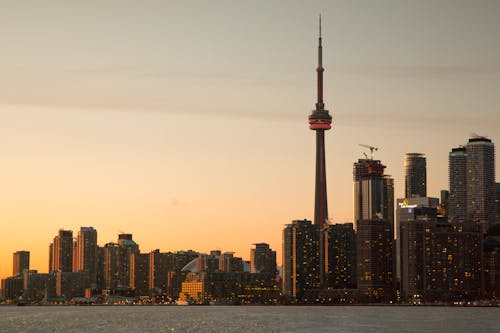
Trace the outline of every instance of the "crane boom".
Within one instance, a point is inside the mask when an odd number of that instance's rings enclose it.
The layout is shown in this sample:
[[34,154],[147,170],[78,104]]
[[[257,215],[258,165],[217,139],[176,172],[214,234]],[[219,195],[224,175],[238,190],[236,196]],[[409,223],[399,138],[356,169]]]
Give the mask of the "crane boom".
[[[380,148],[369,145],[363,144],[359,144],[359,146],[367,148],[370,150],[370,154],[372,161],[374,157],[374,152],[379,150],[378,149]],[[366,154],[365,155],[366,157]]]

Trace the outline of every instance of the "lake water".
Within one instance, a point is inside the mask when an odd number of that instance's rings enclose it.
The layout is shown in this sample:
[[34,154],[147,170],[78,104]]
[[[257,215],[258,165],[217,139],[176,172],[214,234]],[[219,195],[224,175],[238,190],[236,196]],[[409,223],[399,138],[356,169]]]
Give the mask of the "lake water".
[[376,332],[485,332],[500,332],[500,308],[424,307],[378,306],[206,306],[49,306],[0,306],[0,332],[225,332],[361,332],[365,333]]

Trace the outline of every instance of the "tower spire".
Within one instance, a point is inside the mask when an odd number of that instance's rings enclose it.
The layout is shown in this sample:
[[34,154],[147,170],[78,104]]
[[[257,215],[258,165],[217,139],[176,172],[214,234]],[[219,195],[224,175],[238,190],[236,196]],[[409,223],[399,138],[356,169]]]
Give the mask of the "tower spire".
[[319,16],[319,27],[318,50],[318,56],[317,79],[317,97],[316,110],[323,110],[324,108],[323,95],[323,75],[324,69],[322,65],[322,34],[321,13]]

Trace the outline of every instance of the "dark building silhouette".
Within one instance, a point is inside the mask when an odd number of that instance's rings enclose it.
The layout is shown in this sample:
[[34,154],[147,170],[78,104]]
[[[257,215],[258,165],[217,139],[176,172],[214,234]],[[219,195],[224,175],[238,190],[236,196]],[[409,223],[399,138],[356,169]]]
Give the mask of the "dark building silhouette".
[[58,235],[54,237],[53,242],[50,247],[50,256],[51,260],[50,271],[54,271],[71,272],[73,268],[73,232],[70,230],[66,230],[60,229]]
[[333,224],[328,226],[326,234],[327,262],[327,270],[326,275],[328,288],[337,289],[356,289],[356,234],[352,223],[346,223],[344,224]]
[[407,153],[405,159],[404,165],[405,171],[405,198],[416,197],[426,197],[427,194],[426,159],[424,155],[419,153]]
[[22,275],[25,270],[29,270],[30,262],[30,252],[28,251],[16,251],[13,255],[13,276],[15,276]]
[[118,236],[119,254],[118,252],[119,270],[119,287],[126,289],[131,289],[130,281],[131,269],[131,264],[130,260],[131,254],[135,253],[139,253],[139,246],[133,239],[132,234],[121,234]]
[[485,288],[484,296],[488,299],[498,299],[500,296],[500,224],[497,224],[489,228],[489,229],[485,236],[484,243],[484,290]]
[[132,290],[134,290],[135,295],[140,296],[144,296],[149,295],[149,264],[150,254],[148,253],[141,254],[141,253],[134,252],[130,254],[130,286]]
[[470,222],[481,224],[483,231],[496,222],[495,189],[495,150],[494,145],[491,140],[485,137],[476,136],[470,139],[466,145],[467,157],[467,174],[466,181],[467,203],[467,218]]
[[496,201],[495,199],[496,207],[496,222],[497,224],[500,223],[500,183],[496,183],[495,185]]
[[449,205],[448,209],[450,222],[465,222],[467,215],[467,188],[466,184],[467,174],[467,153],[465,147],[462,146],[457,148],[453,148],[449,155]]
[[48,285],[49,274],[45,273],[39,273],[35,270],[25,270],[23,273],[24,293],[24,297],[27,301],[32,302],[40,302],[45,298]]
[[447,190],[441,190],[440,193],[440,202],[437,208],[438,214],[438,216],[444,218],[448,219],[449,213],[449,191]]
[[357,234],[357,246],[356,250],[357,262],[357,286],[361,294],[369,301],[387,301],[393,297],[394,253],[394,215],[393,180],[384,174],[384,167],[379,160],[367,159],[360,159],[354,165],[353,171],[354,179],[354,201],[355,219]]
[[120,275],[120,266],[119,262],[120,250],[119,244],[111,242],[104,245],[103,277],[104,288],[110,290],[116,290],[121,284],[119,279]]
[[319,255],[319,248],[320,244],[319,235],[319,226],[314,224],[307,220],[295,220],[290,224],[286,225],[283,231],[283,267],[282,272],[283,294],[291,299],[306,302],[313,301],[306,298],[309,291],[320,288]]
[[276,264],[276,252],[270,248],[269,244],[265,243],[256,243],[254,249],[251,249],[250,255],[251,261],[250,260],[251,268],[251,273],[262,273],[273,274],[276,276],[277,271]]
[[97,231],[92,227],[81,227],[79,232],[78,232],[76,244],[76,254],[73,259],[75,264],[75,271],[79,271],[86,272],[88,280],[88,286],[96,289],[97,279],[97,264],[98,262],[97,257],[98,253],[97,236]]

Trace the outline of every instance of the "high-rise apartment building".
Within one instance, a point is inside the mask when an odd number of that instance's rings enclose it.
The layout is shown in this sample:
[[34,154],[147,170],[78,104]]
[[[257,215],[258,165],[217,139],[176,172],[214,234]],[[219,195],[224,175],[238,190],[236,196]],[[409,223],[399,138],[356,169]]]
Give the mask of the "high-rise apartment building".
[[343,224],[332,224],[328,226],[326,231],[327,267],[326,275],[327,287],[333,289],[356,289],[356,234],[352,223],[345,223]]
[[54,271],[71,272],[73,268],[73,232],[70,230],[66,230],[60,229],[58,235],[54,237],[53,242],[50,247],[51,251],[50,258],[51,256],[51,262],[50,271]]
[[27,271],[29,270],[30,260],[30,252],[28,251],[16,251],[13,255],[13,276],[18,276],[22,275],[25,270]]
[[131,288],[130,281],[131,261],[130,263],[131,253],[139,253],[139,246],[133,239],[132,234],[119,234],[118,239],[119,251],[118,256],[119,274],[120,288]]
[[286,225],[283,231],[283,268],[282,272],[283,292],[285,295],[293,299],[308,302],[307,297],[308,291],[320,288],[319,255],[319,226],[311,223],[309,220],[295,220],[290,224]]
[[169,272],[173,270],[175,259],[175,254],[171,252],[162,253],[157,249],[150,252],[149,271],[149,289],[153,296],[158,295],[166,294],[168,290]]
[[471,222],[480,224],[484,231],[495,223],[496,215],[495,198],[495,150],[494,145],[491,140],[485,137],[476,136],[470,139],[466,145],[467,157],[466,197],[467,199],[467,220]]
[[467,190],[466,186],[467,172],[467,152],[465,147],[461,146],[462,147],[453,148],[449,155],[449,197],[448,208],[449,220],[453,222],[465,222],[467,215]]
[[272,274],[276,275],[277,271],[276,266],[276,252],[270,248],[269,244],[265,243],[256,243],[254,249],[251,249],[250,254],[250,259],[251,273],[261,273]]
[[405,157],[404,165],[405,171],[405,198],[416,197],[426,197],[427,193],[426,159],[424,155],[419,153],[408,153]]
[[500,223],[500,183],[496,183],[495,185],[496,198],[495,202],[496,204],[496,223]]
[[92,227],[81,227],[79,232],[78,232],[76,244],[76,257],[73,259],[76,263],[75,267],[75,271],[80,271],[87,272],[88,279],[90,286],[95,287],[97,279],[97,255],[98,251],[97,238],[97,231]]
[[149,261],[150,253],[145,253],[143,254],[134,252],[130,254],[130,268],[131,266],[130,275],[130,286],[137,296],[144,296],[149,294]]
[[353,171],[354,179],[354,211],[357,236],[357,247],[356,251],[357,261],[357,286],[361,294],[371,301],[391,300],[393,287],[394,230],[393,179],[384,175],[384,167],[379,160],[367,159],[360,159],[354,165]]
[[104,288],[111,290],[116,290],[121,284],[119,278],[120,274],[119,265],[119,251],[120,249],[118,244],[110,242],[110,243],[105,244],[104,249],[103,275]]

